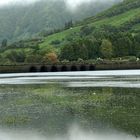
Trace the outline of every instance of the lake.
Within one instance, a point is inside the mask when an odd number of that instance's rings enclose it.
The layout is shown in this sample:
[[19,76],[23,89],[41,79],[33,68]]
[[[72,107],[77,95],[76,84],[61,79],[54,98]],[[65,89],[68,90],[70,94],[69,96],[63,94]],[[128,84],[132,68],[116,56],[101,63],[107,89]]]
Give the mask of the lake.
[[0,140],[140,140],[140,70],[121,70],[119,71],[108,71],[78,72],[44,73],[34,73],[0,74]]

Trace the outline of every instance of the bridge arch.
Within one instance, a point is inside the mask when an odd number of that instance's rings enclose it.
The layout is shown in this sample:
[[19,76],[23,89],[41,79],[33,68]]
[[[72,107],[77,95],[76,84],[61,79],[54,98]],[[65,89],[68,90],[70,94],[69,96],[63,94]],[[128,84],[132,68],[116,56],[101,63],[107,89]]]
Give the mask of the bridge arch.
[[90,65],[89,68],[90,71],[94,71],[95,69],[95,65]]
[[71,65],[71,71],[78,71],[78,70],[77,66],[73,65],[72,67]]
[[87,69],[86,65],[81,65],[80,67],[80,71],[87,71]]
[[40,68],[40,72],[48,72],[48,68],[45,66],[41,66]]
[[68,71],[68,67],[64,65],[64,66],[61,67],[61,71],[63,72]]
[[37,72],[37,67],[33,66],[31,66],[29,70],[29,72]]
[[58,72],[58,70],[57,66],[52,66],[51,68],[51,72]]

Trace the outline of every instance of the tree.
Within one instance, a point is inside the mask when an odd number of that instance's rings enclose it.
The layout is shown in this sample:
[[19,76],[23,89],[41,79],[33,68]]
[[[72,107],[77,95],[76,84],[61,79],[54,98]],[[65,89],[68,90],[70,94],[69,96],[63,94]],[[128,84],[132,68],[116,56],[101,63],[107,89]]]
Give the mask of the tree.
[[133,44],[136,44],[130,40],[133,40],[126,34],[120,34],[120,37],[117,38],[116,36],[116,40],[114,42],[115,49],[115,53],[117,57],[123,56],[127,56],[135,54],[134,53],[135,46],[134,48]]
[[2,42],[1,47],[2,45],[2,48],[7,46],[7,39],[4,39]]
[[61,49],[61,52],[60,56],[61,60],[66,60],[64,59],[71,61],[77,60],[76,61],[80,58],[84,60],[88,59],[88,50],[86,46],[83,41],[84,40],[77,40],[73,42],[66,45]]
[[26,56],[25,62],[28,63],[41,63],[42,61],[42,56],[39,54],[30,54]]
[[102,50],[100,50],[103,57],[104,58],[110,58],[108,59],[112,58],[113,54],[113,48],[112,44],[109,40],[103,39],[105,40],[102,40],[101,48],[100,49]]
[[21,63],[25,61],[25,52],[21,51],[17,51],[13,50],[9,52],[5,55],[5,58],[9,59],[10,61],[15,62]]
[[52,52],[51,53],[47,53],[44,57],[44,62],[49,62],[54,63],[58,62],[58,55],[57,57],[56,53]]
[[93,37],[86,39],[84,39],[84,43],[87,48],[88,52],[88,59],[94,59],[100,57],[100,49],[101,41]]
[[69,29],[69,28],[73,27],[73,21],[71,19],[70,21],[65,23],[65,29]]
[[86,36],[92,33],[95,28],[96,27],[91,27],[87,25],[86,26],[82,26],[80,30],[80,35],[82,36]]
[[62,47],[60,55],[60,59],[63,60],[67,60],[72,61],[74,58],[74,53],[73,46],[71,44],[70,42],[70,44],[66,44],[66,45]]

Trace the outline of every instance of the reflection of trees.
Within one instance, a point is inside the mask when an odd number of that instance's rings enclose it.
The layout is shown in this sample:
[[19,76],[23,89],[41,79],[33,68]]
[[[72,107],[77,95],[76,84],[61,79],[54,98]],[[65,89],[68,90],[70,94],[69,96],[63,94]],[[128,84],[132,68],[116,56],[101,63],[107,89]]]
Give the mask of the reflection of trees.
[[140,102],[139,89],[125,88],[114,88],[113,90],[113,94],[109,99],[107,102],[107,108],[108,108],[110,112],[109,113],[110,115],[108,119],[109,119],[114,126],[115,128],[122,129],[126,131],[128,131],[133,134],[140,134],[140,116],[139,118],[140,113],[139,109],[140,105]]
[[[0,103],[1,109],[8,110],[3,116],[5,118],[14,114],[10,110],[14,109],[14,113],[17,117],[22,115],[30,118],[30,123],[26,124],[27,125],[23,127],[31,127],[39,129],[49,133],[58,133],[66,131],[69,126],[74,122],[81,124],[83,127],[98,128],[103,128],[107,127],[111,128],[113,127],[117,129],[121,129],[136,135],[140,135],[140,109],[139,111],[140,105],[140,98],[139,89],[113,88],[64,88],[56,84],[44,86],[40,85],[20,85],[22,86],[17,85],[13,86],[13,85],[6,87],[0,87],[0,92],[7,93],[7,94],[1,96]],[[13,104],[14,108],[10,105]],[[16,94],[10,94],[14,92]]]
[[[78,113],[83,115],[85,120],[87,120],[87,123],[90,124],[90,127],[108,127],[112,128],[113,127],[116,129],[121,129],[135,135],[140,135],[140,110],[139,112],[140,104],[140,100],[139,89],[134,89],[116,88],[96,88],[92,89],[86,89],[86,97],[83,101],[81,112]],[[97,94],[96,95],[92,94],[93,92]]]

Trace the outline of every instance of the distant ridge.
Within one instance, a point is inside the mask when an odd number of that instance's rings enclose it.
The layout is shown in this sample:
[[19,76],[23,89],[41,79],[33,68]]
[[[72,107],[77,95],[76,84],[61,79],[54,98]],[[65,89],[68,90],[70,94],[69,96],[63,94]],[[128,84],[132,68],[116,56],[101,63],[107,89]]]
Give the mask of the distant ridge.
[[[65,2],[62,0],[55,1],[55,2],[51,0],[45,0],[40,1],[35,3],[36,4],[31,4],[27,6],[19,6],[21,5],[1,7],[0,10],[0,43],[3,39],[7,39],[10,41],[16,41],[22,39],[26,39],[36,35],[40,32],[44,31],[48,31],[64,27],[65,23],[71,20],[74,22],[79,20],[83,20],[83,19],[96,14],[112,6],[115,2],[109,3],[99,2],[95,4],[93,3],[81,5],[78,8],[75,12],[71,12],[67,7]],[[121,0],[117,0],[115,3],[116,3]]]

